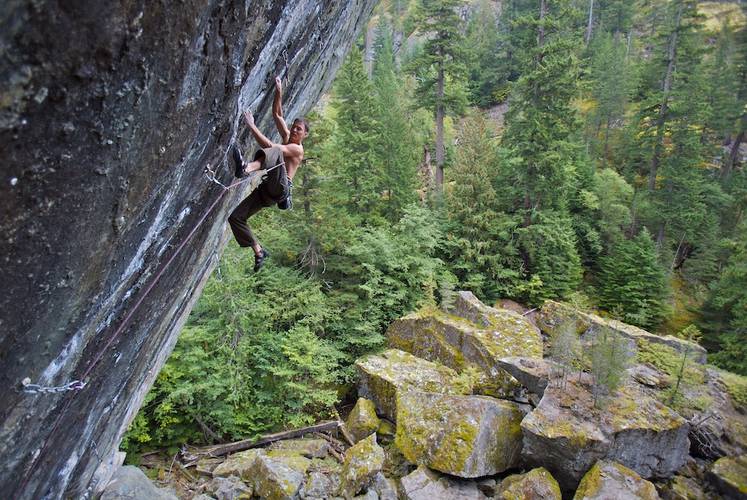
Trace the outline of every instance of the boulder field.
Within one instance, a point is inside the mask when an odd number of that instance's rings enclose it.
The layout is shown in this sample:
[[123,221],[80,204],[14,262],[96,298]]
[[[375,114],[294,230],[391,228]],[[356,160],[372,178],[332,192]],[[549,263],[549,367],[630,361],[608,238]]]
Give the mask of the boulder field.
[[[523,313],[485,306],[470,292],[462,291],[445,310],[427,308],[395,321],[388,330],[388,349],[357,360],[359,398],[347,418],[345,427],[352,446],[337,456],[324,440],[304,439],[276,443],[268,448],[237,453],[202,474],[200,500],[230,498],[309,499],[334,498],[434,500],[529,499],[746,498],[747,461],[743,437],[747,380],[703,365],[702,348],[682,339],[652,340],[653,334],[577,310],[568,305],[549,301],[534,316],[540,329]],[[594,371],[565,365],[542,354],[551,351],[559,326],[573,324],[582,346],[603,328],[615,328],[634,357],[623,373],[623,383],[599,404]],[[677,386],[670,366],[674,358],[688,375]]]

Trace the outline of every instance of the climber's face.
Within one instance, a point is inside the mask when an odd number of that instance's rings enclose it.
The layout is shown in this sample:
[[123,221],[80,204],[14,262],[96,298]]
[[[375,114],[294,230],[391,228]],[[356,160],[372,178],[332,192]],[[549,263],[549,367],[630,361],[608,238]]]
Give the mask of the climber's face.
[[290,129],[289,138],[289,142],[299,144],[308,136],[308,131],[307,131],[303,121],[299,120],[295,120],[292,125]]

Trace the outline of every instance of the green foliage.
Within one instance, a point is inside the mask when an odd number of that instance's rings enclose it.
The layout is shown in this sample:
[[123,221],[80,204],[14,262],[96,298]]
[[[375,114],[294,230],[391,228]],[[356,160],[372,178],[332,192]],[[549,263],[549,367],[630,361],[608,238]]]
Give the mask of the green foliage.
[[550,357],[561,366],[560,383],[564,388],[569,372],[578,364],[580,357],[580,351],[581,347],[579,337],[577,333],[576,324],[574,321],[569,321],[558,326],[551,340]]
[[599,306],[609,311],[620,310],[622,320],[645,328],[658,324],[665,313],[666,286],[665,275],[658,263],[655,246],[648,233],[645,229],[633,239],[620,241],[611,249],[610,254],[603,257],[600,262],[600,271],[598,275]]
[[581,262],[576,247],[576,237],[569,217],[565,216],[561,213],[543,212],[537,219],[537,223],[516,230],[520,250],[526,257],[527,271],[541,283],[541,288],[536,290],[528,290],[522,297],[532,304],[538,304],[549,298],[562,298],[576,290],[580,286],[582,271]]
[[450,176],[453,183],[446,194],[446,210],[448,218],[448,232],[445,244],[448,262],[459,281],[459,288],[469,290],[489,302],[501,297],[512,296],[520,278],[521,259],[513,242],[513,234],[518,224],[516,218],[501,212],[498,195],[490,179],[498,165],[498,153],[494,138],[494,132],[484,116],[476,112],[464,120],[458,134],[459,147],[455,155],[455,163]]
[[594,382],[593,389],[594,405],[598,408],[603,406],[607,398],[613,396],[624,383],[627,375],[626,371],[634,355],[628,351],[627,341],[617,332],[609,328],[603,328],[593,334],[590,354],[591,360],[591,372]]

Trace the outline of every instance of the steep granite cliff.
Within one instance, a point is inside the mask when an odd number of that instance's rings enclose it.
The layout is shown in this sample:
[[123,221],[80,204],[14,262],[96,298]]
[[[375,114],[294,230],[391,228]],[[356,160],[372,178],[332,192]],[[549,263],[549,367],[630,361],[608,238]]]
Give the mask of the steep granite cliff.
[[[173,346],[178,332],[223,246],[226,215],[249,188],[227,191],[170,265],[164,266],[223,191],[202,176],[205,165],[215,167],[224,184],[232,178],[226,163],[227,148],[234,140],[249,146],[240,118],[240,109],[254,109],[261,129],[269,131],[273,75],[286,76],[285,110],[288,118],[306,113],[329,84],[358,31],[372,11],[374,0],[222,1],[147,2],[143,0],[57,2],[9,0],[0,13],[0,182],[2,294],[0,298],[0,454],[3,458],[0,487],[3,498],[90,497],[106,478],[119,440]],[[85,388],[57,393],[27,393],[20,386],[23,379],[50,387],[85,377]]]

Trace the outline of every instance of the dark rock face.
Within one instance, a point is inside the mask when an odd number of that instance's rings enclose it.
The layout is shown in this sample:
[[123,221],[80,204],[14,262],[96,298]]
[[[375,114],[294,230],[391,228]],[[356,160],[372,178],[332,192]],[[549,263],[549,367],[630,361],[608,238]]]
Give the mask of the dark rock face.
[[[204,166],[214,167],[225,184],[232,179],[225,155],[232,141],[247,142],[239,111],[251,107],[263,131],[272,131],[270,118],[274,74],[285,75],[285,114],[289,119],[307,112],[330,83],[352,41],[373,8],[373,0],[322,0],[237,2],[187,0],[178,4],[129,0],[60,2],[9,0],[0,11],[0,247],[3,292],[0,298],[0,451],[3,457],[0,486],[3,498],[87,497],[102,485],[119,440],[167,356],[222,247],[227,214],[249,188],[229,190],[220,200],[221,188],[203,178]],[[22,379],[56,387],[85,376],[85,389],[57,394],[27,394],[19,390]],[[217,203],[169,267],[163,267],[217,199]],[[150,291],[123,328],[119,328],[146,291]]]

